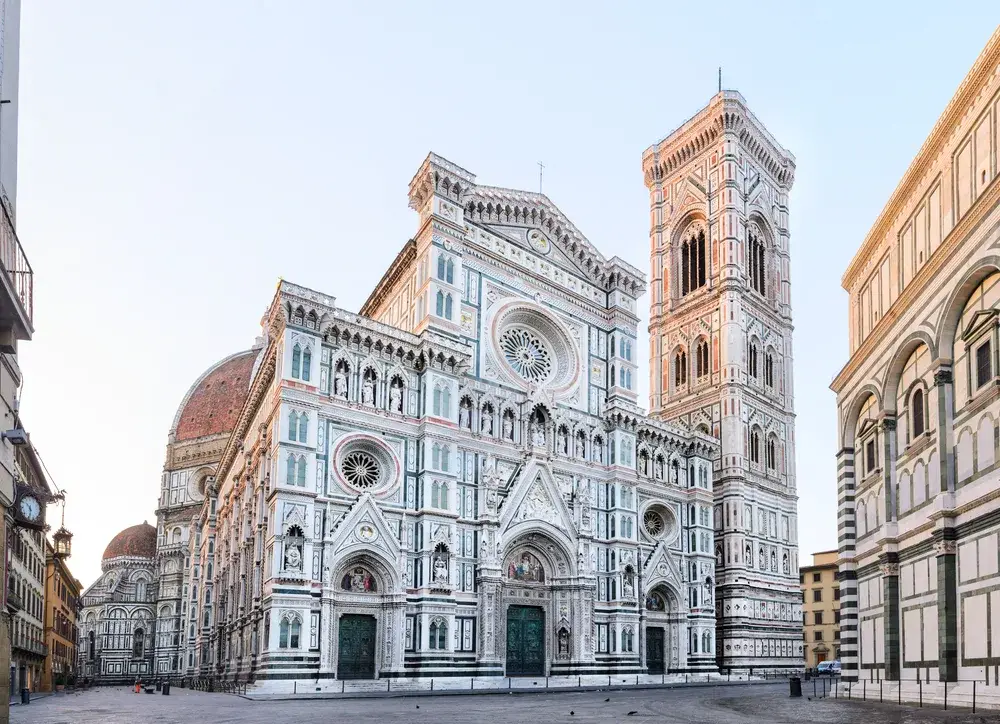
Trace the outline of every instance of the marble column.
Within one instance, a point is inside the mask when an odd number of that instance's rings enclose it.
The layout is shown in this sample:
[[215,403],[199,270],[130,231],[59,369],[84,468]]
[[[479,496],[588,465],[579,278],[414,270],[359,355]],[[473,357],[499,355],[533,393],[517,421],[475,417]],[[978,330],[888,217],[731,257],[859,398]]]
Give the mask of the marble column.
[[901,675],[900,609],[899,592],[899,570],[898,553],[890,552],[880,556],[880,571],[882,576],[885,679],[890,680],[899,680]]
[[854,447],[845,447],[837,453],[838,487],[838,546],[840,558],[838,569],[838,579],[840,584],[841,642],[840,656],[843,681],[857,681],[859,676],[858,663],[858,593],[856,566],[854,561],[856,537]]
[[939,670],[939,680],[943,682],[953,682],[958,680],[958,626],[957,550],[956,531],[952,526],[935,531],[934,549],[937,562],[937,590]]

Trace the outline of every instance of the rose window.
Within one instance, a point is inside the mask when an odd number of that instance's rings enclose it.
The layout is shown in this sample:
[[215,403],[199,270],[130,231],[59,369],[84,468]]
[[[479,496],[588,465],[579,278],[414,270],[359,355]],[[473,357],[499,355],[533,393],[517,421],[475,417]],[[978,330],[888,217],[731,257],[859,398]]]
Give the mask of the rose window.
[[370,489],[376,484],[380,476],[380,467],[378,462],[374,457],[363,451],[355,451],[346,455],[341,463],[342,473],[345,479],[353,486],[360,489]]
[[500,344],[505,359],[512,369],[525,379],[531,382],[538,382],[547,379],[552,371],[552,363],[551,354],[548,348],[539,336],[524,328],[509,328],[503,332],[500,338]]
[[665,528],[664,521],[661,515],[654,510],[648,510],[644,513],[643,522],[646,532],[652,537],[657,538],[661,536]]

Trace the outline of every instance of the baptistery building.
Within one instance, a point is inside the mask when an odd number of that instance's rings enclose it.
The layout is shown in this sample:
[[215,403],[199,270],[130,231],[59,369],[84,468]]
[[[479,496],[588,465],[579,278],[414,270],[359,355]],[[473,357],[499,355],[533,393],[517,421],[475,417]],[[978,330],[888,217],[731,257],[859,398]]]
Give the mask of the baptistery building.
[[1000,325],[1000,186],[997,161],[1000,142],[1000,30],[996,31],[932,129],[845,272],[842,282],[849,295],[849,360],[833,382],[839,412],[837,468],[842,671],[845,679],[924,680],[923,696],[941,696],[941,682],[973,681],[987,672],[995,685],[1000,664],[1000,564],[999,449],[1000,433]]
[[642,273],[617,257],[606,258],[545,195],[477,184],[475,175],[431,153],[410,182],[409,199],[419,224],[360,310],[343,310],[333,296],[282,281],[266,311],[257,348],[223,361],[196,383],[174,421],[159,513],[160,639],[170,651],[156,657],[164,671],[266,682],[301,680],[322,688],[334,680],[439,675],[518,675],[716,670],[713,465],[720,448],[711,433],[647,417],[637,405],[637,300],[646,287]]

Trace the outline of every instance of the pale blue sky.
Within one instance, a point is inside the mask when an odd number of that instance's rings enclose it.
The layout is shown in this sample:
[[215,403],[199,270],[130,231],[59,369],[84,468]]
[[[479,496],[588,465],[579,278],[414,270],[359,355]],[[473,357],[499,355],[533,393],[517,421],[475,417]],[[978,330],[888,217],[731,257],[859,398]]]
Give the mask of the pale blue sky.
[[67,525],[76,533],[72,569],[87,585],[98,575],[101,551],[115,532],[145,519],[153,524],[167,431],[183,393],[207,365],[252,343],[279,276],[333,294],[344,308],[357,309],[417,223],[405,197],[408,182],[429,149],[476,173],[481,184],[536,189],[538,160],[545,161],[545,192],[602,251],[648,269],[648,199],[639,165],[643,150],[701,108],[715,91],[717,66],[779,141],[797,157],[796,183],[790,200],[801,556],[835,546],[835,405],[828,384],[847,358],[846,297],[838,282],[849,259],[998,21],[995,3],[983,2],[532,3],[134,2],[93,3],[24,3],[22,23],[18,227],[36,276],[36,337],[21,348],[25,379],[22,414],[58,485],[68,490]]

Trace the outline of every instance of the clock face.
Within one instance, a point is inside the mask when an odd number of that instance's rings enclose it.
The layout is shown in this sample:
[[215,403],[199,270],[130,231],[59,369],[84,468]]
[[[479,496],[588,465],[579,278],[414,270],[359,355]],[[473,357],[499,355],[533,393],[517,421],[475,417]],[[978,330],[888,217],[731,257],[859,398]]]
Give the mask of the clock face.
[[38,520],[41,510],[40,504],[36,498],[27,494],[21,499],[19,507],[21,513],[25,519],[32,522]]

